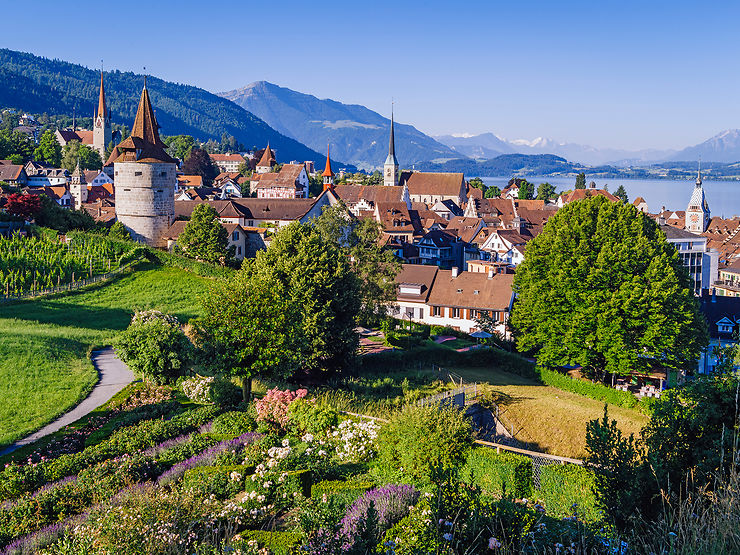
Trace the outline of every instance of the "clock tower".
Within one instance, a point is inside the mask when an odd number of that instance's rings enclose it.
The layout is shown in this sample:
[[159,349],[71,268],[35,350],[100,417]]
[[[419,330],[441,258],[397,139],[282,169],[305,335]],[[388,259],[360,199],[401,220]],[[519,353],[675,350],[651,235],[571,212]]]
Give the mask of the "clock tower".
[[398,161],[395,155],[394,136],[394,127],[393,110],[392,112],[389,145],[389,152],[384,164],[384,170],[383,174],[384,178],[383,184],[386,186],[397,186],[399,182],[399,166]]
[[94,121],[93,134],[93,148],[99,152],[102,160],[106,161],[106,150],[109,144],[112,140],[112,135],[110,111],[107,108],[105,96],[103,77],[103,73],[101,68],[100,79],[99,99],[97,111]]
[[687,208],[685,216],[685,230],[695,233],[702,233],[707,229],[710,219],[710,212],[703,189],[700,167],[699,169],[696,184]]

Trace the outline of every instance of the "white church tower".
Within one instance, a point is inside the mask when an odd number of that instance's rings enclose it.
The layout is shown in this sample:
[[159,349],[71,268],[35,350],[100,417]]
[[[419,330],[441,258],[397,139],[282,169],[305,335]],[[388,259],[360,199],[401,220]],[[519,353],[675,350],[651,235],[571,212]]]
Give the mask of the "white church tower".
[[107,107],[105,96],[103,77],[103,73],[101,68],[100,79],[99,101],[96,116],[94,120],[93,137],[93,148],[99,152],[102,160],[106,161],[106,150],[112,139],[112,133],[110,112]]
[[397,186],[399,183],[399,165],[395,154],[394,135],[394,127],[393,110],[392,113],[389,144],[389,152],[384,164],[384,186]]
[[701,171],[699,167],[696,183],[685,214],[685,230],[695,233],[702,233],[707,229],[710,219],[710,211],[705,196],[702,184]]

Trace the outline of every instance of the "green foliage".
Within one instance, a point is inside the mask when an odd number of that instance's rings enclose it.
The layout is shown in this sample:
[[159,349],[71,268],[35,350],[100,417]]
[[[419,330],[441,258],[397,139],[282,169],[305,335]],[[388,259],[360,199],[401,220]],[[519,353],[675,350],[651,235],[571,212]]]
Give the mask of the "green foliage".
[[196,143],[194,138],[189,135],[175,135],[177,136],[165,137],[162,138],[164,142],[168,145],[167,152],[173,157],[183,161],[187,159]]
[[597,500],[597,506],[619,529],[623,529],[639,504],[643,488],[650,488],[649,476],[641,473],[639,467],[639,454],[633,436],[624,437],[615,420],[609,421],[606,404],[603,419],[590,421],[587,425],[586,442],[587,456],[585,460],[586,467],[594,473],[594,490]]
[[575,185],[575,189],[585,189],[586,187],[586,178],[585,173],[581,172],[576,176]]
[[40,194],[41,208],[35,219],[35,223],[39,226],[55,229],[63,233],[73,230],[93,230],[96,226],[96,222],[88,212],[83,209],[79,210],[73,210],[61,207],[56,201],[45,195]]
[[222,414],[215,418],[212,425],[211,432],[218,434],[226,434],[234,436],[238,436],[244,433],[256,430],[257,426],[256,420],[246,412],[236,411],[230,411]]
[[620,184],[616,191],[615,191],[614,195],[618,198],[624,203],[630,202],[629,201],[628,196],[625,189],[623,185]]
[[656,361],[664,367],[677,368],[693,366],[707,340],[706,325],[693,294],[692,282],[676,251],[656,224],[629,204],[613,203],[600,195],[566,205],[549,220],[542,233],[528,243],[525,260],[517,270],[513,286],[518,296],[510,321],[517,334],[519,351],[537,350],[538,363],[548,366],[579,364],[592,374],[646,372]]
[[2,129],[0,132],[0,159],[9,159],[15,164],[24,164],[33,157],[34,150],[36,146],[33,140],[26,134],[19,131],[14,131],[11,129]]
[[504,451],[497,453],[494,449],[483,447],[477,447],[471,450],[460,473],[463,479],[481,488],[484,492],[497,497],[507,494],[520,498],[531,498],[534,489],[532,460],[528,457]]
[[301,398],[290,403],[288,407],[288,417],[290,424],[302,433],[320,434],[324,434],[331,428],[337,425],[339,421],[339,414],[334,408],[318,404],[305,399]]
[[485,192],[486,188],[486,186],[482,179],[479,177],[473,177],[467,184],[471,187],[477,188]]
[[532,199],[534,195],[534,186],[535,185],[524,179],[519,182],[519,187],[518,198],[526,200]]
[[213,180],[220,172],[213,162],[206,150],[196,147],[192,147],[187,158],[182,165],[182,170],[185,175],[198,175],[202,177],[205,186],[210,186]]
[[486,188],[484,195],[485,198],[499,198],[501,194],[501,189],[494,185]]
[[103,162],[99,152],[95,149],[79,142],[73,139],[64,146],[61,162],[61,166],[71,172],[74,170],[78,163],[83,170],[101,170]]
[[188,256],[206,262],[224,264],[233,255],[228,248],[228,233],[226,229],[220,222],[218,213],[212,205],[205,203],[196,205],[193,210],[191,218],[178,238],[178,244]]
[[311,489],[311,497],[316,498],[322,498],[325,494],[327,497],[338,496],[347,502],[350,502],[374,487],[374,483],[365,481],[345,480],[329,480],[315,483]]
[[381,248],[380,243],[382,232],[382,226],[373,220],[365,218],[359,220],[353,219],[342,201],[331,207],[326,207],[320,216],[312,221],[312,225],[316,228],[325,240],[337,244],[348,259],[352,260],[352,271],[360,281],[360,291],[362,295],[359,319],[364,325],[377,325],[387,313],[387,306],[396,299],[395,277],[402,267],[390,250]]
[[191,347],[176,318],[157,311],[147,311],[145,312],[136,312],[129,327],[121,333],[116,343],[117,352],[120,358],[134,371],[143,375],[146,380],[160,384],[174,382],[186,367],[191,356]]
[[288,555],[295,552],[300,543],[301,539],[301,535],[293,532],[283,531],[249,530],[241,534],[244,545],[250,541],[256,541],[259,546],[268,549],[271,554],[278,555]]
[[402,475],[417,484],[429,484],[436,473],[455,470],[464,463],[472,442],[472,431],[469,423],[460,411],[454,408],[408,405],[391,418],[389,423],[381,428],[377,440],[380,464],[389,475],[402,469]]
[[122,241],[131,239],[130,233],[126,227],[119,221],[116,221],[111,227],[108,232],[108,236],[113,239]]
[[557,518],[564,518],[576,515],[581,519],[587,522],[595,523],[601,520],[602,514],[597,508],[593,490],[594,486],[594,475],[592,471],[574,464],[551,464],[541,468],[539,481],[540,487],[537,494],[539,500],[543,502],[549,516]]
[[541,200],[548,201],[551,199],[556,197],[556,191],[554,186],[549,183],[545,182],[540,184],[537,189],[537,200]]
[[638,400],[636,396],[630,392],[620,391],[600,383],[594,383],[580,379],[575,379],[556,371],[538,367],[537,372],[542,383],[556,388],[586,396],[590,398],[608,403],[617,406],[628,408],[637,408],[648,415],[651,411],[652,404],[648,398]]
[[34,159],[39,162],[44,162],[54,167],[58,167],[61,165],[62,157],[62,149],[53,131],[48,128],[41,136],[39,139],[39,143],[34,152]]
[[228,465],[226,466],[202,466],[189,469],[184,474],[182,482],[184,488],[192,488],[203,496],[213,495],[218,499],[225,499],[231,497],[244,490],[245,483],[253,471],[253,467],[242,465]]

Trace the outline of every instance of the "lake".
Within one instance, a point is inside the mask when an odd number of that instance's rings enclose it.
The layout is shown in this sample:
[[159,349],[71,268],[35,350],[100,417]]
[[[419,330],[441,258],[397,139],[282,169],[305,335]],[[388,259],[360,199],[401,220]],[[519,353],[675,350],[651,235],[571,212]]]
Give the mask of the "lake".
[[[600,179],[592,179],[587,176],[586,182],[596,181],[597,188],[602,188],[606,185],[613,194],[619,186],[623,185],[631,203],[637,196],[642,196],[647,203],[651,213],[656,213],[664,206],[670,210],[685,210],[695,185],[694,181],[676,180]],[[705,194],[712,216],[731,218],[740,214],[740,181],[705,180],[703,184]],[[535,195],[537,185],[543,182],[548,182],[555,187],[558,192],[573,189],[575,184],[575,177],[527,177],[527,180],[535,184]],[[482,179],[487,186],[494,185],[502,189],[507,185],[509,178],[505,177],[483,177]]]

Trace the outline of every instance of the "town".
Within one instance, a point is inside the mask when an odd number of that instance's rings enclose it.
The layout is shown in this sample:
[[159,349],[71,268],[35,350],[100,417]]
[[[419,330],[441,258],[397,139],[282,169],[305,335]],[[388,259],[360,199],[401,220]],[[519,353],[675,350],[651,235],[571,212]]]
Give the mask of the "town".
[[[740,353],[740,218],[714,205],[710,161],[672,159],[697,170],[665,204],[650,206],[648,186],[631,200],[624,186],[597,185],[601,171],[564,170],[566,188],[519,168],[499,175],[445,171],[444,148],[397,119],[401,110],[391,101],[389,119],[367,124],[312,113],[306,123],[335,132],[316,151],[296,139],[305,130],[266,123],[239,104],[247,88],[217,95],[145,74],[99,70],[0,49],[0,84],[9,74],[23,91],[0,94],[0,394],[0,553],[12,555],[198,554],[288,555],[590,553],[739,553],[737,448]],[[276,112],[284,98],[273,92],[251,108]],[[361,148],[348,139],[347,128],[367,132]],[[288,111],[295,117],[300,104],[338,102],[301,97]],[[43,107],[44,93],[69,109]],[[439,157],[419,163],[422,147]],[[538,163],[566,165],[548,153]],[[455,163],[484,168],[473,156]],[[469,136],[446,138],[462,148]],[[56,79],[54,89],[41,82],[48,73]],[[94,114],[82,116],[94,94]],[[519,143],[492,137],[507,149]]]

